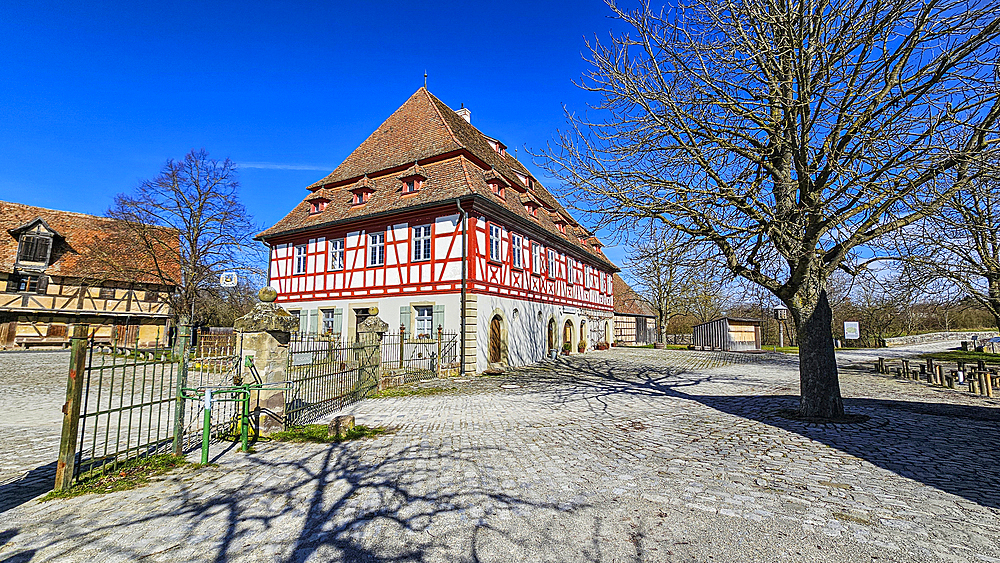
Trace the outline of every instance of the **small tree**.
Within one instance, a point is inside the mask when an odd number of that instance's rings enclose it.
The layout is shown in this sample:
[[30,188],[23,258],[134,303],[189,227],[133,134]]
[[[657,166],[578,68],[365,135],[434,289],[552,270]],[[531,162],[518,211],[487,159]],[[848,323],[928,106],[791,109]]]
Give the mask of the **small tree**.
[[[231,269],[251,273],[257,270],[251,247],[255,226],[245,208],[239,201],[235,164],[228,159],[221,161],[210,159],[205,150],[191,150],[182,161],[169,160],[155,179],[142,181],[132,194],[118,194],[106,216],[119,220],[118,232],[114,235],[119,247],[127,245],[131,251],[148,257],[140,263],[149,264],[145,274],[177,288],[170,301],[174,314],[187,317],[195,324],[208,319],[209,311],[200,311],[201,306],[219,300],[221,295],[218,278],[222,271]],[[168,237],[179,237],[179,245],[177,240],[164,240]]]
[[985,177],[952,194],[939,212],[916,225],[908,237],[895,240],[901,256],[914,277],[927,286],[941,281],[974,301],[992,314],[994,326],[1000,331],[1000,183],[995,168]]
[[655,230],[645,238],[639,241],[628,250],[626,257],[626,265],[635,283],[635,289],[650,305],[657,317],[657,342],[664,342],[664,335],[670,319],[686,313],[688,300],[693,290],[692,277],[692,266],[699,264],[697,253],[692,245],[685,244],[680,234]]
[[547,168],[571,187],[577,208],[594,213],[601,222],[628,230],[638,217],[656,218],[695,242],[713,244],[733,274],[765,287],[789,308],[799,340],[801,415],[833,419],[843,415],[831,327],[832,314],[825,285],[836,268],[852,269],[857,249],[926,217],[981,174],[971,163],[994,148],[1000,100],[995,64],[1000,34],[1000,6],[996,1],[848,0],[696,0],[673,3],[669,12],[654,12],[647,3],[630,12],[609,0],[609,6],[630,31],[589,45],[592,67],[580,86],[601,98],[594,115],[569,115],[571,128],[542,157]]

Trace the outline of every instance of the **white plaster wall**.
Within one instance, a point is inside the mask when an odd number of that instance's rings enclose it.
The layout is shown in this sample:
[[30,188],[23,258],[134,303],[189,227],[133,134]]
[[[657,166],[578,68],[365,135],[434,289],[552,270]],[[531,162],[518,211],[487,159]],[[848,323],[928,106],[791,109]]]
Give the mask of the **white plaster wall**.
[[[490,322],[495,313],[500,312],[507,328],[507,359],[509,367],[517,367],[531,364],[546,359],[547,345],[547,328],[550,317],[556,320],[556,335],[557,349],[561,350],[563,335],[562,331],[566,320],[572,320],[574,328],[571,354],[576,354],[579,337],[579,328],[581,320],[592,322],[589,317],[604,313],[580,309],[565,308],[561,305],[546,304],[492,295],[478,294],[477,342],[477,372],[487,370],[489,362],[488,353]],[[590,342],[590,328],[586,333],[588,341],[587,350],[592,351],[594,342]]]
[[[444,322],[443,329],[446,331],[459,332],[461,323],[461,294],[434,294],[428,295],[415,293],[402,296],[371,298],[360,297],[355,299],[325,300],[305,302],[300,302],[293,304],[280,304],[288,311],[300,310],[304,315],[308,311],[335,308],[340,308],[344,310],[342,331],[346,339],[351,323],[351,317],[348,312],[356,308],[377,306],[379,310],[378,316],[389,325],[390,332],[398,332],[400,324],[400,308],[415,303],[432,303],[444,306]],[[322,313],[317,313],[318,318],[322,320]]]

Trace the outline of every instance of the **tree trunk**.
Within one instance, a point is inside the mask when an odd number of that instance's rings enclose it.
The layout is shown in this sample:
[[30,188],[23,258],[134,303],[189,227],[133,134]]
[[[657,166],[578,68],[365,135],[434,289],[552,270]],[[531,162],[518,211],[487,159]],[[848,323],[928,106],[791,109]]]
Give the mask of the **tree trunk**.
[[832,312],[825,289],[821,284],[817,284],[818,290],[803,290],[789,306],[795,319],[799,345],[800,375],[800,416],[814,418],[835,419],[844,417],[844,410],[840,390],[832,330]]

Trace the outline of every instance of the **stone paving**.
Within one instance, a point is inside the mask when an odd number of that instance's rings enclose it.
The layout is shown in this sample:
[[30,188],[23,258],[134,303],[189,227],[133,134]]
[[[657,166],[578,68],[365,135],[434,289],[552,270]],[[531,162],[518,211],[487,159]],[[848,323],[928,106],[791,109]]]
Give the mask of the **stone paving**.
[[866,422],[847,425],[815,425],[782,418],[779,411],[797,406],[797,366],[793,357],[613,348],[497,376],[450,382],[440,395],[367,400],[351,408],[359,423],[394,427],[394,434],[335,446],[260,443],[256,453],[217,455],[218,466],[177,472],[139,490],[40,503],[32,500],[0,513],[0,561],[174,561],[179,560],[326,561],[1000,561],[1000,402],[852,370],[842,372],[841,382],[848,411],[870,416]]

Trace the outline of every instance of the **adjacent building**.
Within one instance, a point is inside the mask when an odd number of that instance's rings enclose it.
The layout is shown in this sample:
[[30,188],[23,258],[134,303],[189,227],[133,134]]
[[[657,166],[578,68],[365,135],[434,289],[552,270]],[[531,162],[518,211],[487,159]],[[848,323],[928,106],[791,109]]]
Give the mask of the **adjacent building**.
[[603,255],[599,239],[582,227],[510,152],[502,142],[474,128],[468,108],[452,109],[421,87],[330,174],[307,188],[308,194],[286,217],[256,237],[270,246],[269,282],[278,292],[278,303],[299,316],[302,331],[325,332],[350,342],[359,323],[376,309],[381,318],[413,339],[433,338],[438,327],[460,334],[463,370],[478,373],[494,365],[520,366],[566,350],[573,353],[613,339],[614,287],[611,276],[619,269]]
[[67,345],[74,324],[87,323],[95,340],[145,346],[166,342],[170,315],[167,299],[173,287],[159,283],[151,276],[134,273],[128,276],[115,275],[104,260],[116,256],[127,262],[131,272],[141,272],[141,258],[122,251],[111,238],[116,221],[89,215],[54,210],[0,201],[0,345],[0,349]]
[[626,345],[642,345],[656,342],[656,316],[648,302],[637,293],[618,274],[614,274],[612,281],[614,294],[614,343]]

